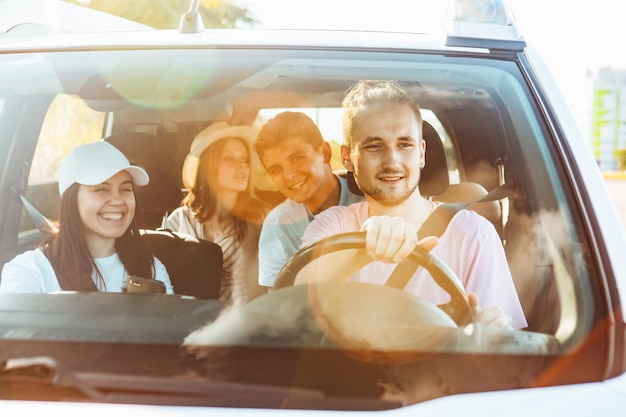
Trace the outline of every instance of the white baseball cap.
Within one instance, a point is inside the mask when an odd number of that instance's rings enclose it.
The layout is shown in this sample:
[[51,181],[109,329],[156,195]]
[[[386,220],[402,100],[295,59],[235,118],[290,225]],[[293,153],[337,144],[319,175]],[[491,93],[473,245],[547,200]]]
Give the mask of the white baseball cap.
[[75,183],[86,185],[96,185],[104,182],[119,172],[124,171],[128,172],[131,176],[134,185],[142,186],[149,184],[149,177],[146,171],[142,168],[131,165],[125,155],[113,145],[108,142],[102,141],[85,144],[74,148],[70,154],[66,156],[62,163],[59,173],[59,192],[61,195],[71,186]]
[[257,136],[257,131],[251,127],[242,125],[236,126],[230,126],[225,122],[221,121],[212,124],[197,134],[191,145],[189,153],[184,162],[182,173],[183,183],[187,189],[192,189],[194,185],[197,173],[200,157],[205,150],[212,144],[221,139],[232,137],[244,139],[251,147]]

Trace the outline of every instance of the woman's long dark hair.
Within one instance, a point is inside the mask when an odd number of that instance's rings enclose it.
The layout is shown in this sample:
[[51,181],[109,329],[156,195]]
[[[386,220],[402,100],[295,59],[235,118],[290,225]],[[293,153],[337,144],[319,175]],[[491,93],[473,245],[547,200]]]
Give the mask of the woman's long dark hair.
[[[250,147],[246,141],[237,137],[222,138],[208,147],[200,157],[193,187],[182,203],[190,207],[198,222],[204,223],[217,214],[220,209],[224,209],[221,205],[214,189],[215,185],[213,181],[216,177],[221,155],[228,139],[235,139],[240,141],[245,147],[250,158],[252,154]],[[238,194],[235,206],[229,211],[233,218],[236,235],[238,239],[243,239],[252,226],[253,230],[259,229],[268,210],[268,206],[260,200],[254,196],[250,179],[247,188]],[[208,171],[210,181],[206,181]],[[250,174],[251,179],[252,173],[251,167]]]
[[[104,280],[89,251],[84,235],[84,226],[78,208],[78,196],[79,184],[74,184],[64,192],[61,199],[58,231],[43,242],[42,250],[51,263],[63,290],[76,291],[97,291],[97,287],[92,278],[92,273],[94,269],[99,280],[104,286]],[[149,246],[141,237],[134,218],[123,236],[117,239],[115,245],[117,253],[128,274],[148,278],[154,278],[154,262]]]

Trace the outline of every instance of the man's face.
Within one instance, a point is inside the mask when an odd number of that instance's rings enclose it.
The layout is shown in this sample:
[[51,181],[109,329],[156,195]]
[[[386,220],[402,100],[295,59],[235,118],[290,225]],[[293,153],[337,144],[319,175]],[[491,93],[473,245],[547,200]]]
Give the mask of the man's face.
[[322,188],[327,182],[328,169],[327,165],[330,159],[330,153],[326,150],[327,144],[320,149],[316,149],[302,138],[295,137],[283,143],[278,147],[271,148],[264,152],[261,161],[279,191],[286,197],[300,203],[307,204],[312,201],[319,199]]
[[359,116],[354,133],[351,152],[342,147],[342,159],[349,159],[346,167],[353,172],[356,182],[365,195],[384,205],[398,205],[411,196],[418,186],[421,168],[425,161],[425,143],[421,138],[421,128],[411,108],[407,105],[395,104],[383,104],[364,109]]

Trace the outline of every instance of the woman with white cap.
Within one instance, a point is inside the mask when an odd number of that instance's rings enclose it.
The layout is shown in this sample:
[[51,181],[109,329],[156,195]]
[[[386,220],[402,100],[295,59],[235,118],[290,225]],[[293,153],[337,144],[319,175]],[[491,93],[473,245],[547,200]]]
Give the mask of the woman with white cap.
[[148,184],[149,177],[145,170],[137,166],[132,166],[122,152],[106,141],[99,141],[78,146],[63,160],[59,173],[59,191],[61,196],[60,215],[57,228],[37,249],[23,252],[4,266],[0,282],[0,292],[43,293],[62,291],[88,291],[121,292],[125,289],[127,276],[132,275],[164,282],[167,294],[174,292],[164,265],[153,256],[140,235],[134,221],[136,205],[134,187]]
[[193,235],[219,244],[223,253],[223,270],[220,294],[220,300],[229,305],[237,305],[244,304],[264,292],[263,288],[258,285],[258,240],[262,223],[270,208],[254,196],[251,185],[251,146],[257,135],[255,130],[247,126],[230,126],[224,122],[216,122],[199,133],[194,140],[184,163],[182,175],[184,184],[189,192],[179,207],[167,217],[167,226],[172,230]]

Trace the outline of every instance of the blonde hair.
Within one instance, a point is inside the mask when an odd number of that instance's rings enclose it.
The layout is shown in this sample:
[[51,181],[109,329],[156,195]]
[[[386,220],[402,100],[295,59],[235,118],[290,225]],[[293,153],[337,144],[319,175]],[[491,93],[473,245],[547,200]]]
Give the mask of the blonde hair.
[[362,80],[350,88],[341,104],[344,109],[343,120],[343,132],[344,144],[348,149],[352,149],[354,131],[360,112],[368,106],[391,103],[396,104],[403,104],[409,106],[414,113],[420,127],[420,136],[422,131],[422,126],[423,120],[419,106],[411,94],[406,91],[396,81]]

